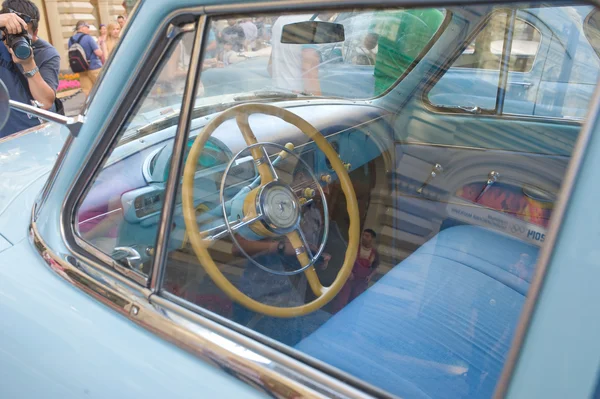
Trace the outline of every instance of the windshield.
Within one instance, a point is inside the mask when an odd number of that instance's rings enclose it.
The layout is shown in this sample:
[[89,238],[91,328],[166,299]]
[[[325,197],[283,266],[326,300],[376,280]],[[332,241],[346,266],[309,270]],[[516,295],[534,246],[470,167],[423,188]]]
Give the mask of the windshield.
[[[410,66],[419,60],[443,22],[445,10],[431,9],[395,10],[330,12],[325,13],[271,15],[211,20],[204,42],[201,79],[195,107],[202,109],[200,115],[218,111],[223,105],[239,102],[287,100],[309,97],[314,98],[368,99],[380,95],[393,86]],[[158,77],[135,119],[130,122],[130,129],[150,128],[155,131],[155,125],[166,120],[168,127],[176,122],[179,112],[193,44],[193,34],[184,34],[178,40],[167,65]],[[341,24],[345,30],[341,41],[323,43],[288,44],[280,42],[285,27],[307,21],[314,21]]]

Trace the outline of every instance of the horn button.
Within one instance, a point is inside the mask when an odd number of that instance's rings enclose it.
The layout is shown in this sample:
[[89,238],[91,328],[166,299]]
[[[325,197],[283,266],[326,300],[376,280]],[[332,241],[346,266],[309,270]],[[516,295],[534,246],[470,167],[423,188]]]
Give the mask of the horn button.
[[263,216],[263,221],[266,227],[271,231],[278,234],[285,234],[291,232],[298,226],[300,218],[300,207],[297,197],[289,187],[275,181],[265,185],[261,190],[258,196],[258,210]]

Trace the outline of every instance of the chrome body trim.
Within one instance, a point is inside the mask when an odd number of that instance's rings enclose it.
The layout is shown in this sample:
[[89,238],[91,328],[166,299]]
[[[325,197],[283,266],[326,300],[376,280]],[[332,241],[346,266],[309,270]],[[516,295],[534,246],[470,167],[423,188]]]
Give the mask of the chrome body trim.
[[29,114],[49,122],[53,122],[62,125],[67,126],[72,136],[77,137],[79,131],[82,125],[85,121],[85,117],[78,115],[71,117],[67,117],[57,113],[34,106],[12,100],[9,100],[9,104],[12,109],[22,113]]
[[409,145],[445,148],[452,149],[467,150],[471,151],[488,152],[497,152],[516,153],[545,156],[546,155],[551,155],[558,158],[563,158],[568,159],[571,157],[567,155],[549,153],[545,153],[531,152],[527,151],[517,152],[512,150],[497,148],[487,148],[467,146],[462,145],[446,144],[442,144],[426,142],[415,141],[409,140],[399,140],[394,142],[395,146],[396,145],[404,146]]
[[[173,153],[171,159],[171,168],[164,192],[163,205],[156,241],[157,243],[151,271],[150,288],[153,292],[158,292],[161,288],[163,274],[166,267],[167,248],[176,204],[177,190],[184,165],[184,156],[191,127],[192,116],[200,79],[203,38],[206,27],[207,16],[201,16],[197,23],[186,83],[184,90],[178,124],[173,146]],[[176,29],[170,36],[174,37],[179,36]],[[182,32],[186,30],[181,28]]]
[[[284,146],[271,142],[259,142],[246,147],[238,152],[229,162],[222,177],[219,194],[219,201],[220,201],[225,224],[233,243],[249,261],[266,272],[278,275],[296,275],[314,265],[318,260],[325,248],[329,232],[329,211],[325,194],[321,185],[315,175],[311,167],[298,155]],[[269,185],[273,183],[280,184],[275,181],[263,186],[260,193],[256,196],[256,204],[258,216],[266,229],[276,234],[284,234],[293,231],[297,231],[300,235],[302,239],[306,250],[311,258],[309,263],[296,270],[290,271],[277,271],[264,266],[248,255],[239,243],[234,234],[228,218],[224,196],[226,179],[231,168],[243,152],[257,147],[261,147],[266,155],[265,146],[270,146],[278,148],[280,150],[295,158],[301,163],[314,181],[322,199],[324,219],[323,234],[317,253],[313,255],[308,244],[300,225],[301,217],[299,208],[298,211],[298,217],[295,224],[289,229],[281,229],[269,223],[267,210],[262,204],[262,194]],[[296,197],[294,188],[290,186],[291,195]],[[295,197],[294,201],[295,206],[299,205],[299,199]],[[273,172],[274,170],[270,158],[269,163]],[[233,225],[234,229],[241,224]],[[302,148],[304,145],[295,148]]]
[[150,153],[146,158],[143,163],[142,169],[142,173],[144,178],[147,183],[152,183],[153,181],[152,177],[152,173],[150,170],[150,165],[154,159],[155,157],[164,147],[160,147],[162,148],[158,148]]
[[507,13],[504,38],[500,68],[499,85],[498,84],[495,112],[501,115],[503,112],[507,87],[511,53],[512,49],[513,35],[515,26],[516,14],[516,10],[512,9]]

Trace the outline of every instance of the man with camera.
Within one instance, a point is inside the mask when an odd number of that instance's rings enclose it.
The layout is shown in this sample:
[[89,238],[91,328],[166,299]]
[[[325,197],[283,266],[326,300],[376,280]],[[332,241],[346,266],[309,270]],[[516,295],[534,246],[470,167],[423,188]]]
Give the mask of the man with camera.
[[[60,57],[58,51],[47,42],[37,37],[40,14],[36,5],[31,0],[5,0],[0,11],[0,78],[7,87],[11,99],[22,103],[33,104],[47,110],[57,111],[55,105],[56,91],[59,81]],[[8,122],[0,132],[0,138],[41,124],[39,119],[20,112],[11,112]]]

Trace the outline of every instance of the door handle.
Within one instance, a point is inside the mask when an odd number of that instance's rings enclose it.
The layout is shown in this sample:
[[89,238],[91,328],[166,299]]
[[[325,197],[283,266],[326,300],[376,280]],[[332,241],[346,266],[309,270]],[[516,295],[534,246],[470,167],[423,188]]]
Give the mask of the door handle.
[[495,171],[491,171],[488,175],[488,179],[485,186],[477,197],[475,201],[476,202],[478,202],[482,197],[485,193],[487,191],[494,185],[500,176],[500,174],[499,173]]
[[113,259],[115,259],[116,255],[120,253],[124,253],[126,255],[116,259],[120,261],[125,260],[127,264],[131,269],[138,270],[142,269],[142,261],[141,256],[137,250],[131,247],[116,247],[113,251]]
[[432,180],[439,174],[443,172],[443,168],[440,164],[436,163],[433,167],[429,175],[423,184],[415,191],[419,194],[422,194],[424,188],[431,183]]
[[529,89],[532,85],[533,87],[533,83],[529,82],[510,82],[510,84],[519,86],[523,86],[525,89]]
[[480,114],[481,112],[481,108],[477,106],[458,106],[457,108],[463,111],[473,114]]

